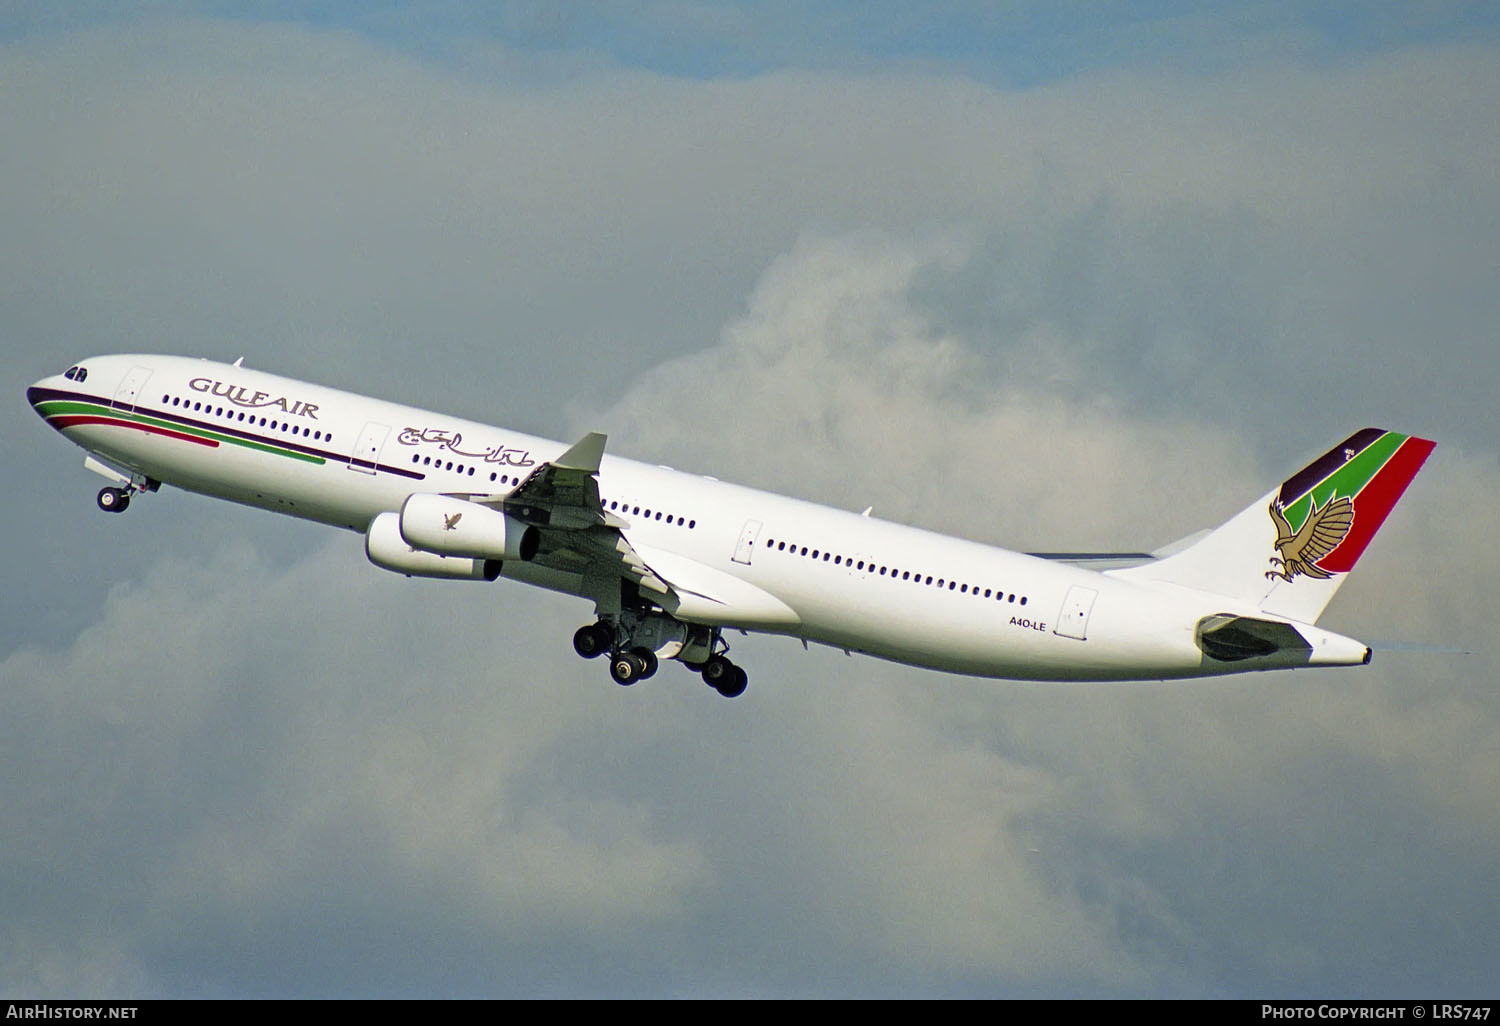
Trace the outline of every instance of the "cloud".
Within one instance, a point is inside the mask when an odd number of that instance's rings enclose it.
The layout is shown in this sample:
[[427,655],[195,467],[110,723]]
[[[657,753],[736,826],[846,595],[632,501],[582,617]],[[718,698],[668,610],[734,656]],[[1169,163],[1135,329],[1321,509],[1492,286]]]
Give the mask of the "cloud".
[[513,415],[555,433],[554,404],[494,381],[569,381],[571,394],[601,403],[620,380],[709,342],[765,267],[806,233],[966,231],[984,253],[959,307],[943,311],[1009,334],[1024,316],[1086,353],[1085,368],[1143,402],[1168,385],[1190,413],[1223,406],[1243,378],[1279,371],[1259,396],[1282,413],[1330,401],[1349,413],[1339,388],[1354,374],[1385,405],[1404,396],[1366,367],[1391,364],[1452,396],[1449,437],[1485,408],[1486,394],[1451,369],[1481,357],[1495,303],[1484,282],[1497,155],[1484,98],[1495,71],[1483,46],[1397,52],[1344,68],[1254,67],[1218,78],[1113,71],[1013,93],[941,71],[870,74],[789,71],[707,83],[612,69],[524,87],[393,54],[353,35],[286,26],[187,21],[102,28],[7,51],[5,131],[29,142],[0,156],[8,185],[0,215],[20,245],[3,257],[18,326],[68,313],[27,339],[110,340],[112,348],[276,357],[288,370],[369,390],[430,368],[451,383],[468,413]]
[[[1176,417],[1140,416],[1105,394],[1077,396],[1087,373],[1070,356],[1078,347],[1046,324],[1005,340],[978,340],[943,329],[921,307],[920,292],[932,279],[967,274],[973,248],[953,236],[914,244],[883,236],[805,237],[792,252],[774,262],[753,292],[745,315],[726,327],[719,346],[663,364],[634,383],[613,409],[592,418],[646,451],[694,469],[732,467],[748,481],[858,510],[869,504],[890,520],[922,523],[993,542],[1052,549],[1156,547],[1202,524],[1206,496],[1190,489],[1195,467],[1230,468],[1223,490],[1244,495],[1257,491],[1244,455],[1235,459],[1236,440],[1221,428]],[[1156,483],[1179,490],[1181,502],[1164,502]]]
[[[240,923],[224,942],[258,947],[269,929],[295,947],[313,929],[297,906],[309,900],[338,921],[389,920],[411,913],[408,894],[425,893],[434,914],[493,928],[514,939],[538,927],[611,935],[669,916],[708,881],[708,869],[690,837],[661,832],[640,803],[612,794],[608,776],[592,781],[548,764],[578,750],[569,733],[585,727],[564,710],[592,693],[559,691],[549,684],[554,659],[533,663],[520,639],[528,633],[557,633],[548,603],[501,595],[510,638],[495,646],[493,595],[422,588],[360,564],[359,546],[344,538],[285,570],[269,568],[243,547],[232,546],[205,564],[176,560],[112,594],[102,616],[65,653],[14,652],[0,669],[6,692],[5,775],[19,784],[4,799],[6,817],[28,826],[8,849],[7,991],[35,991],[37,966],[81,950],[83,967],[109,951],[137,960],[66,982],[76,990],[162,988],[158,958],[188,937]],[[426,639],[435,649],[393,647],[390,638]],[[638,732],[622,736],[628,750],[643,740]],[[224,986],[224,966],[210,974]]]
[[0,885],[0,986],[11,992],[166,994],[1183,994],[1463,992],[1492,978],[1496,775],[1491,522],[1499,491],[1491,423],[1495,162],[1487,48],[1412,49],[1332,68],[1244,68],[1216,77],[1109,72],[1012,93],[943,72],[779,73],[705,83],[596,67],[517,85],[390,53],[339,32],[194,22],[101,29],[7,47],[1,201],[12,392],[90,348],[198,351],[549,433],[607,427],[614,451],[1021,548],[1154,546],[1228,515],[1341,433],[1368,421],[1437,435],[1440,449],[1329,613],[1335,630],[1473,645],[1467,659],[1380,656],[1369,669],[1179,685],[1047,687],[955,679],[765,638],[733,639],[753,681],[745,698],[725,703],[674,667],[628,692],[566,652],[586,605],[517,587],[407,582],[364,565],[357,539],[165,491],[104,529],[28,417],[10,476],[29,485],[10,510],[14,588],[0,679],[0,808],[10,826]]

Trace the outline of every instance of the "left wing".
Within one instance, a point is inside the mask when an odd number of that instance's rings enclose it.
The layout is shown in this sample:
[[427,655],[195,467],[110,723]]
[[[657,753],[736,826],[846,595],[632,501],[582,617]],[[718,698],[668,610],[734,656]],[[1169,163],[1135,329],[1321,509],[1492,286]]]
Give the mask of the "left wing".
[[545,567],[581,574],[623,577],[664,598],[671,592],[669,586],[642,560],[621,532],[628,523],[604,510],[599,493],[597,476],[606,442],[606,435],[592,431],[556,459],[539,466],[510,494],[475,497],[472,501],[500,510],[538,529],[541,542],[533,561]]
[[597,477],[606,440],[602,433],[590,433],[559,457],[536,468],[511,494],[475,497],[472,501],[500,510],[538,529],[539,543],[533,563],[607,582],[609,590],[619,593],[612,583],[621,578],[638,586],[649,600],[679,619],[722,626],[786,628],[801,622],[795,611],[773,595],[733,575],[665,549],[637,548],[625,536],[630,523],[602,508]]

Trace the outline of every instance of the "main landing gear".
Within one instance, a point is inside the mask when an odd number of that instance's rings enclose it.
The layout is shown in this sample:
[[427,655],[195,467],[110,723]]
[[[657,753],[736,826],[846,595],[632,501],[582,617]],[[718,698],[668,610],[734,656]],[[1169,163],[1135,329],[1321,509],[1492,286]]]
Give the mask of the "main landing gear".
[[686,625],[659,615],[652,617],[623,617],[618,625],[602,619],[575,632],[573,643],[578,656],[590,659],[608,655],[610,675],[617,684],[628,686],[653,676],[659,667],[659,651],[667,658],[675,658],[689,669],[699,673],[705,683],[726,698],[738,697],[747,689],[747,673],[722,654],[727,648],[718,630]]
[[703,664],[700,673],[704,682],[725,698],[739,697],[747,688],[748,680],[746,671],[733,663],[722,654],[716,654]]

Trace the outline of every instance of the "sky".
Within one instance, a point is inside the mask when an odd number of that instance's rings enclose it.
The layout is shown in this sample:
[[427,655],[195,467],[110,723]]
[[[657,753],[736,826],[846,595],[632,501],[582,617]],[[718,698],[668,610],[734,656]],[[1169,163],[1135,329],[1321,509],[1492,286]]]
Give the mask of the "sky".
[[[1500,651],[1494,647],[1499,510],[1500,12],[1478,3],[739,4],[664,0],[624,9],[612,4],[4,4],[0,13],[0,346],[5,354],[6,588],[0,627],[0,994],[15,997],[1482,997],[1500,990]],[[751,688],[727,702],[675,666],[628,690],[569,650],[588,604],[516,585],[408,581],[367,564],[360,537],[164,488],[115,518],[94,509],[99,481],[23,401],[30,382],[102,352],[169,352],[223,359],[560,439],[606,430],[611,451],[1023,550],[1154,548],[1224,519],[1354,429],[1378,425],[1437,439],[1438,448],[1321,622],[1378,645],[1371,667],[1169,684],[1037,685],[946,676],[768,637],[732,639]],[[1383,640],[1468,651],[1382,651]]]

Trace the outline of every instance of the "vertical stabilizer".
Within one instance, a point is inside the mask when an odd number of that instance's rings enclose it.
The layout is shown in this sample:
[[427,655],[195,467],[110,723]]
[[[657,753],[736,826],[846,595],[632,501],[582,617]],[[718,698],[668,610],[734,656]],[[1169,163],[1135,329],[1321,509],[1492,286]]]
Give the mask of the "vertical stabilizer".
[[1372,427],[1358,432],[1289,478],[1282,485],[1191,546],[1150,564],[1111,572],[1112,576],[1141,581],[1157,581],[1231,597],[1252,604],[1269,614],[1308,623],[1315,622],[1435,446],[1432,441]]

